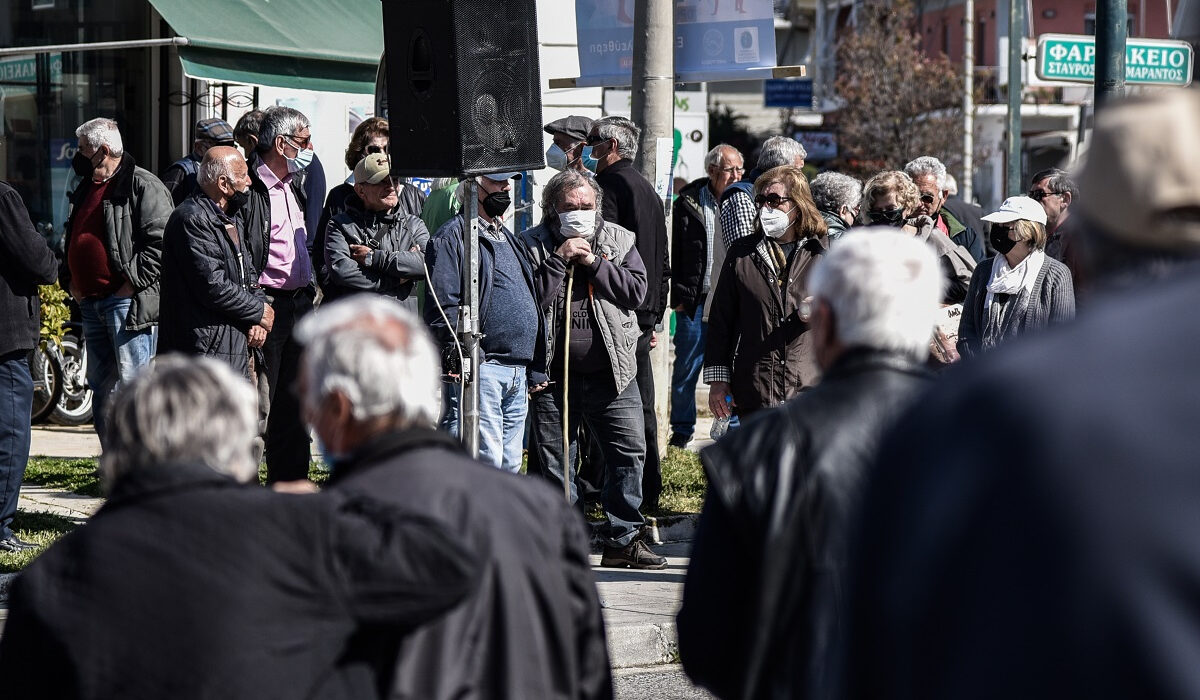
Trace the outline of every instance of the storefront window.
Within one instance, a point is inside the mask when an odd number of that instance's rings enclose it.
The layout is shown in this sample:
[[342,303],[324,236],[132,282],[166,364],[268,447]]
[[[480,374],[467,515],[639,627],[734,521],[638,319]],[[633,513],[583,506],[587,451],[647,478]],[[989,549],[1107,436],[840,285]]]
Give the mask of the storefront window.
[[[60,243],[67,214],[67,196],[76,183],[69,164],[76,148],[75,128],[86,120],[103,115],[119,122],[126,151],[140,162],[149,158],[153,130],[145,122],[152,113],[151,49],[122,50],[78,51],[0,56],[0,178],[10,183],[23,197],[36,226],[55,244]],[[102,3],[79,0],[0,0],[0,47],[16,47],[147,39],[152,16],[146,0],[112,0]]]

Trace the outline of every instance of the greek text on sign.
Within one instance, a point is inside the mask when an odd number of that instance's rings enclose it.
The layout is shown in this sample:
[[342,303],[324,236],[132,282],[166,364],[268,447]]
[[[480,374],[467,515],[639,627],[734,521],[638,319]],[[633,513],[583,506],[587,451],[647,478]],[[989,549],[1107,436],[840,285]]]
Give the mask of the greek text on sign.
[[[1136,38],[1126,40],[1126,83],[1133,84],[1187,86],[1192,82],[1194,54],[1191,45],[1185,42]],[[1044,34],[1038,38],[1037,75],[1041,79],[1091,83],[1095,80],[1095,37],[1084,35]]]

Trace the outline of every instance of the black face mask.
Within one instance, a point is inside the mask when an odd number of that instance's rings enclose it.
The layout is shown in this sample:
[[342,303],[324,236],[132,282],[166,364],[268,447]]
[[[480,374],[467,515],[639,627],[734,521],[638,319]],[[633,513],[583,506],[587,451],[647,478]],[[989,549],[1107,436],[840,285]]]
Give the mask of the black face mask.
[[488,194],[482,202],[483,208],[488,216],[494,218],[503,214],[509,207],[511,203],[510,193],[501,191]]
[[243,208],[248,201],[249,195],[249,187],[245,190],[241,191],[236,191],[227,199],[226,214],[233,217],[237,212]]
[[1003,255],[1009,253],[1017,242],[1008,237],[1008,230],[994,225],[989,236],[989,241],[994,250]]
[[88,178],[92,176],[94,169],[91,159],[83,155],[81,151],[77,150],[72,159],[71,163],[73,171],[79,176],[83,178]]
[[904,211],[898,208],[882,211],[872,211],[868,212],[868,217],[871,223],[875,225],[883,225],[897,227],[902,226],[904,221]]

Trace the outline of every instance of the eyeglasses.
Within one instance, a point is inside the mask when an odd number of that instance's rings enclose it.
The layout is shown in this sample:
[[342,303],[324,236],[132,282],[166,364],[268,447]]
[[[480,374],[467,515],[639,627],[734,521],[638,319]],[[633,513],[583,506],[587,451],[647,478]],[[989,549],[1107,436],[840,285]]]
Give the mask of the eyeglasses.
[[781,197],[777,194],[771,193],[765,195],[761,194],[756,196],[754,200],[755,204],[760,208],[768,204],[772,209],[779,208],[783,202],[794,202],[793,198]]
[[307,149],[311,143],[311,136],[302,138],[295,135],[283,135],[283,138],[291,142],[293,146],[300,150]]
[[371,145],[366,147],[365,152],[367,154],[374,154],[381,153],[385,154],[389,153],[388,146],[383,146]]
[[1061,195],[1065,192],[1057,191],[1029,190],[1028,195],[1030,198],[1040,202],[1043,199],[1048,196],[1055,195]]
[[597,134],[595,135],[589,135],[586,141],[585,140],[586,145],[594,147],[598,145],[602,144],[606,142],[611,139],[601,137]]
[[734,175],[741,174],[745,172],[745,167],[726,167],[719,169],[721,173]]
[[935,201],[935,197],[931,194],[926,193],[922,193],[919,198],[922,203],[927,204],[931,204]]

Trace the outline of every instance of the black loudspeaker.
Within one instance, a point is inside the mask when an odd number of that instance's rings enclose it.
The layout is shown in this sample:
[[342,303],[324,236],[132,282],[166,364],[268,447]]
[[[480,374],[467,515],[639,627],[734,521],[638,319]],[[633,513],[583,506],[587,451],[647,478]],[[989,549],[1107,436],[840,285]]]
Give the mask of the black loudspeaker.
[[387,105],[393,173],[405,176],[454,176],[544,168],[535,0],[383,0]]

